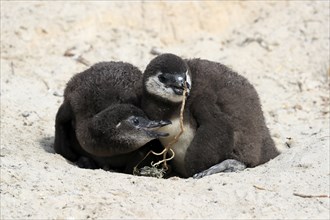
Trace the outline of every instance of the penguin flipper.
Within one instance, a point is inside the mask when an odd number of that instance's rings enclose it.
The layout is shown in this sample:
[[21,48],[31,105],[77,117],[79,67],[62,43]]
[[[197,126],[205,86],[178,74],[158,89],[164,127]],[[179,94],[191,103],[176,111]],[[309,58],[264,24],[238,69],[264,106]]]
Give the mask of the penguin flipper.
[[70,105],[68,102],[64,102],[60,107],[57,113],[55,123],[55,134],[54,149],[56,153],[60,154],[65,158],[71,161],[75,161],[78,159],[78,155],[73,151],[72,143],[72,139],[71,135],[74,128],[72,126],[72,110]]
[[235,172],[244,170],[246,167],[247,166],[243,163],[239,161],[232,159],[228,159],[226,160],[225,160],[220,163],[213,166],[208,169],[198,173],[193,176],[194,179],[199,179],[203,177],[218,173],[223,172]]

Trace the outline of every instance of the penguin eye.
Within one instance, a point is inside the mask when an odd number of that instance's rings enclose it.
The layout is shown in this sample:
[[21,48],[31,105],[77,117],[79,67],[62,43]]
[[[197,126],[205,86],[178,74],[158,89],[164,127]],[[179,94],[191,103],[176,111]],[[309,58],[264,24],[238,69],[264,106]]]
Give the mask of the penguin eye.
[[138,125],[139,123],[139,122],[138,118],[134,118],[133,121],[134,125]]
[[160,82],[165,83],[166,81],[166,77],[163,75],[159,75],[158,77]]

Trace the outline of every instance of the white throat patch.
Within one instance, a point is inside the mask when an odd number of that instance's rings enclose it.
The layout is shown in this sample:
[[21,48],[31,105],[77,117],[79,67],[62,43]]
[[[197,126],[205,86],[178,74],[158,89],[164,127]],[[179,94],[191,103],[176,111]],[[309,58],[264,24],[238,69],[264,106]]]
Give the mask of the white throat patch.
[[192,86],[191,78],[189,74],[188,69],[185,74],[186,76],[186,81],[190,86],[189,92],[191,90]]

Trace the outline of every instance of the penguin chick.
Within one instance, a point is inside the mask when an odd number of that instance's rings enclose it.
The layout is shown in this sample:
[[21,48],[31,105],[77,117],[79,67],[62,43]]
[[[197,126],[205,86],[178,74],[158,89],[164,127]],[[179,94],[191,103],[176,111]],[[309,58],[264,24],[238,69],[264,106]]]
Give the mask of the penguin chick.
[[[184,114],[184,124],[185,130],[179,140],[172,148],[176,154],[173,160],[173,169],[185,177],[189,177],[220,163],[220,169],[211,169],[200,175],[196,175],[196,178],[227,170],[242,169],[242,166],[253,167],[266,162],[275,157],[279,154],[266,126],[258,95],[254,88],[247,79],[219,63],[198,59],[184,60],[173,54],[162,54],[153,59],[146,68],[143,78],[143,87],[142,108],[151,119],[156,120],[166,119],[172,121],[172,125],[164,127],[161,131],[169,133],[168,137],[161,139],[162,144],[166,146],[179,131],[179,113],[183,96],[184,82],[187,82],[189,95],[186,99]],[[234,159],[225,162],[221,165],[226,159]]]
[[93,156],[108,157],[119,155],[131,152],[137,149],[154,139],[167,136],[167,133],[155,131],[157,129],[170,123],[169,121],[152,121],[147,118],[142,110],[132,105],[124,104],[117,104],[109,107],[97,114],[91,118],[87,118],[83,120],[77,121],[75,126],[76,136],[83,149]]
[[123,167],[130,162],[131,156],[138,149],[150,141],[168,134],[155,131],[160,127],[164,126],[170,123],[169,121],[152,121],[148,119],[143,111],[139,108],[142,83],[142,74],[137,68],[130,64],[121,62],[102,62],[94,65],[81,73],[77,74],[71,78],[66,87],[64,93],[64,100],[57,113],[55,124],[55,139],[54,146],[55,152],[60,154],[67,159],[73,162],[80,161],[82,166],[89,168],[97,168],[107,165],[111,167]]

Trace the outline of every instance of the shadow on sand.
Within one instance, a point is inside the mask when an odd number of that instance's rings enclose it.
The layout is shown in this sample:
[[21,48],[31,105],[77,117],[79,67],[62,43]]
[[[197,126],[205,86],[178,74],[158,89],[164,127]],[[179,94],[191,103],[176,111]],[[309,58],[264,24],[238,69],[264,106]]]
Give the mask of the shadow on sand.
[[40,139],[39,138],[39,143],[40,145],[46,152],[55,154],[54,147],[53,149],[54,141],[54,136],[49,136],[51,137],[44,137]]

